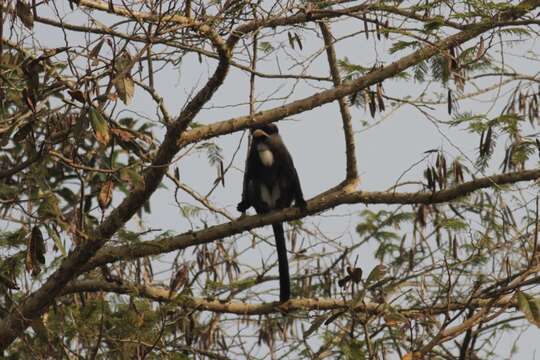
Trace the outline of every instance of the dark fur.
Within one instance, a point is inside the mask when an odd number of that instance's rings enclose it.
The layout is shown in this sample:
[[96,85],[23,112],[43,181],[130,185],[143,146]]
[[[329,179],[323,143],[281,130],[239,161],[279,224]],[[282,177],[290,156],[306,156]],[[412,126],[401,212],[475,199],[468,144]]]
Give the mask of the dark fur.
[[[253,206],[258,214],[266,213],[273,210],[282,209],[290,206],[294,200],[296,205],[305,210],[306,204],[302,192],[298,176],[291,157],[279,134],[277,126],[273,124],[268,124],[251,129],[252,134],[257,130],[262,130],[266,135],[252,138],[252,143],[248,152],[244,177],[242,199],[237,208],[241,213]],[[290,282],[285,237],[282,223],[272,223],[276,244],[278,256],[280,282],[280,302],[290,300]],[[263,165],[258,154],[257,145],[263,142],[273,154],[273,164],[269,167]],[[268,189],[274,189],[279,185],[279,196],[276,200],[274,206],[264,201],[262,193],[262,184]]]

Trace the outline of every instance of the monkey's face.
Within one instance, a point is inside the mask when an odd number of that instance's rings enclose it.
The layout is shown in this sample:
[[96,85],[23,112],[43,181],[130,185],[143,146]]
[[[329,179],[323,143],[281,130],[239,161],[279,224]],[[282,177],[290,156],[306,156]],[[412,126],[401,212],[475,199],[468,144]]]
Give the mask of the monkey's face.
[[259,160],[262,165],[266,167],[271,167],[274,163],[275,157],[272,151],[270,144],[271,137],[277,133],[277,127],[272,124],[259,127],[253,130],[252,134],[253,138],[253,145],[258,155]]
[[274,124],[263,124],[265,125],[261,125],[251,128],[251,132],[254,139],[254,140],[259,141],[263,141],[273,135],[278,134],[279,131],[277,126]]

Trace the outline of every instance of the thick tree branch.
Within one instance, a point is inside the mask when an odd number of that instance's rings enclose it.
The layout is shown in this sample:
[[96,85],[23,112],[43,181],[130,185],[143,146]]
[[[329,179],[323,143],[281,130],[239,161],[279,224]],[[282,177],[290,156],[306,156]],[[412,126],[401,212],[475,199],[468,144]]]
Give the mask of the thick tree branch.
[[[41,315],[53,301],[67,283],[79,274],[82,266],[103,246],[105,242],[135,214],[151,196],[160,184],[170,162],[179,150],[176,140],[224,81],[229,68],[230,53],[222,39],[207,25],[197,23],[179,16],[174,16],[176,22],[185,23],[187,27],[192,27],[211,40],[220,56],[220,61],[214,73],[205,85],[186,106],[174,123],[168,127],[164,140],[151,165],[145,172],[143,176],[143,186],[134,190],[122,202],[101,224],[87,241],[69,254],[59,267],[40,288],[27,297],[22,303],[13,305],[8,316],[0,321],[0,351],[6,348],[29,324],[32,319]],[[109,10],[108,4],[98,1],[81,0],[81,4],[104,10]],[[132,12],[113,6],[113,12],[125,15],[124,10],[131,16]]]
[[17,165],[12,168],[0,171],[0,180],[11,176],[25,169],[31,165],[42,157],[42,150],[41,150],[34,155],[21,163]]
[[[427,59],[440,52],[464,43],[494,28],[505,25],[507,21],[515,19],[540,6],[540,0],[528,0],[488,20],[467,26],[464,30],[441,40],[433,45],[427,45],[409,55],[379,69],[371,72],[354,80],[344,82],[339,86],[275,108],[259,112],[252,116],[248,115],[214,123],[210,125],[200,127],[184,133],[178,141],[183,145],[235,132],[256,124],[264,124],[278,121],[284,118],[304,112],[353,94],[367,87],[375,84],[393,76],[422,61]],[[238,27],[232,37],[227,40],[228,45],[234,45],[240,36],[264,27],[274,27],[294,24],[302,22],[318,20],[325,18],[324,9],[307,14],[302,13],[284,18],[256,21]],[[367,5],[359,5],[356,10],[362,11],[367,9]]]
[[[63,291],[63,295],[82,292],[97,292],[101,291],[119,294],[127,294],[139,296],[160,302],[173,302],[179,307],[219,313],[226,313],[242,315],[263,315],[282,312],[303,311],[323,311],[344,309],[379,316],[384,315],[385,311],[383,304],[371,302],[366,303],[328,298],[296,298],[282,304],[276,302],[252,304],[238,301],[231,301],[209,300],[179,295],[172,293],[168,289],[152,286],[128,284],[120,284],[98,280],[81,280],[68,285]],[[418,307],[399,310],[400,314],[408,318],[416,318],[428,315],[444,314],[450,311],[458,311],[467,308],[482,308],[494,300],[490,298],[478,298],[470,302],[445,304],[436,306]],[[510,296],[504,296],[493,306],[506,308],[517,306],[517,302]]]
[[[250,229],[278,222],[287,221],[298,219],[306,215],[297,208],[288,208],[281,211],[273,212],[268,214],[242,217],[232,222],[216,225],[200,231],[186,233],[162,239],[124,246],[106,247],[100,250],[96,254],[83,268],[84,272],[105,264],[123,260],[133,259],[145,256],[156,255],[207,243],[230,236],[238,234]],[[419,192],[411,193],[351,191],[348,185],[308,201],[308,214],[315,214],[334,207],[345,204],[432,204],[450,202],[482,188],[497,187],[518,182],[535,180],[540,178],[540,169],[496,175],[473,180],[448,189],[435,192]]]
[[[358,178],[357,163],[354,138],[351,115],[346,98],[339,98],[338,100],[340,111],[342,118],[344,134],[346,150],[346,181],[352,181]],[[329,25],[322,21],[319,24],[324,40],[330,70],[334,85],[336,87],[340,86],[342,82],[337,63],[336,55],[332,40],[332,36]]]
[[[182,112],[168,128],[165,137],[150,166],[143,174],[142,185],[131,192],[89,236],[87,240],[68,255],[42,286],[20,302],[12,306],[0,323],[0,351],[9,346],[27,327],[32,320],[43,314],[70,281],[83,271],[90,269],[98,264],[162,253],[195,245],[207,243],[255,227],[278,221],[294,219],[306,215],[297,209],[290,209],[262,216],[246,217],[230,223],[218,225],[202,231],[188,233],[157,241],[152,241],[129,247],[115,247],[103,248],[104,244],[148,201],[161,182],[170,162],[181,147],[188,143],[240,130],[254,123],[270,123],[291,115],[303,112],[344,97],[394,75],[440,52],[463,43],[493,28],[507,24],[540,5],[540,0],[527,0],[491,19],[466,27],[464,31],[450,36],[433,45],[429,45],[393,63],[353,81],[346,82],[333,89],[327,90],[284,106],[258,113],[252,117],[243,117],[221,122],[185,133],[186,128],[222,84],[228,72],[232,50],[240,38],[245,35],[263,28],[298,24],[343,14],[323,10],[305,11],[291,16],[251,22],[236,28],[234,33],[226,42],[208,25],[189,18],[176,15],[161,17],[157,15],[135,12],[130,9],[97,0],[79,0],[77,4],[137,20],[154,21],[169,21],[197,32],[212,43],[219,57],[219,63],[214,73],[205,85],[187,104]],[[342,204],[351,203],[433,203],[450,201],[478,189],[516,182],[538,179],[540,170],[530,170],[475,180],[444,191],[432,193],[373,193],[353,192],[350,187],[344,187],[324,194],[309,202],[307,215]],[[367,9],[366,5],[360,5],[358,11]],[[62,85],[70,88],[68,83]]]

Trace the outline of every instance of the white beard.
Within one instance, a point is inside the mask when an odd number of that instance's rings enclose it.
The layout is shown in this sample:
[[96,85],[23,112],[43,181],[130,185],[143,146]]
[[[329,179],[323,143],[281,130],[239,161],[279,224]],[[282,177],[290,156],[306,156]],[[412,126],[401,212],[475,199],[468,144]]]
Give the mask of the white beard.
[[257,147],[257,151],[262,164],[267,167],[269,167],[273,165],[274,159],[273,154],[270,150],[267,145],[263,144],[259,144]]

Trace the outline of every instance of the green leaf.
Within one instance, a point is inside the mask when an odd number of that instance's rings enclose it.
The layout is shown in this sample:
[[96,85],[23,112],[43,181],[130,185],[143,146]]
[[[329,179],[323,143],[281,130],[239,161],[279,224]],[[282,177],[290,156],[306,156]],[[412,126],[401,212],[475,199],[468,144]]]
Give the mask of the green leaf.
[[402,50],[410,47],[413,48],[417,47],[418,46],[418,42],[416,41],[397,41],[391,46],[389,50],[390,54],[392,54]]
[[42,199],[40,204],[38,208],[38,213],[41,217],[45,219],[50,218],[56,218],[60,216],[61,212],[59,208],[59,201],[57,197],[51,193],[47,193]]
[[303,332],[303,338],[306,339],[312,334],[319,329],[321,325],[325,322],[328,317],[327,315],[321,315],[314,319],[310,326],[307,330]]
[[96,60],[102,47],[104,43],[105,39],[100,40],[98,43],[90,52],[88,56],[90,58]]
[[381,279],[386,275],[387,269],[385,265],[381,264],[380,264],[376,266],[375,266],[367,277],[366,284],[370,284],[380,280]]
[[122,168],[120,175],[121,179],[131,185],[132,188],[136,188],[141,189],[144,185],[144,179],[141,174],[141,173],[132,168],[124,168],[123,170]]
[[438,15],[434,17],[432,21],[426,22],[424,25],[424,30],[427,32],[431,32],[438,29],[444,25],[444,17]]
[[455,231],[464,230],[468,229],[469,226],[466,222],[459,218],[449,218],[442,221],[441,226],[446,229]]
[[120,98],[126,105],[130,104],[134,95],[134,82],[129,74],[124,74],[117,77],[113,80],[113,84]]
[[45,223],[45,227],[50,238],[53,239],[55,246],[59,249],[61,253],[64,257],[68,255],[57,231],[49,225]]
[[90,118],[92,126],[94,130],[96,139],[104,145],[108,144],[110,140],[110,131],[109,126],[107,122],[98,109],[91,107],[90,110]]
[[270,42],[269,42],[264,41],[259,43],[259,49],[266,54],[267,54],[271,53],[274,49],[274,48]]
[[31,9],[29,5],[25,2],[21,0],[17,0],[16,7],[16,14],[20,19],[24,25],[26,27],[30,30],[32,30],[33,29],[34,17]]
[[519,310],[523,312],[528,321],[532,323],[538,327],[540,327],[540,305],[539,303],[540,299],[536,299],[532,297],[532,296],[518,290],[517,296],[518,306]]

